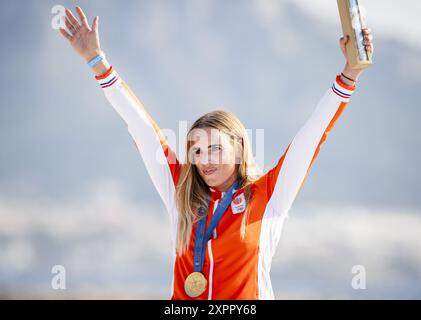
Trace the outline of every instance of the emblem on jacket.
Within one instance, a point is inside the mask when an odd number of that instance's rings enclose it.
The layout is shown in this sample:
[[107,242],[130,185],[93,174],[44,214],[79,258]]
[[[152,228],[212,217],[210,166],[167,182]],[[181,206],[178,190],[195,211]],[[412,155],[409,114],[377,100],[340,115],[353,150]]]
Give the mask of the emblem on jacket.
[[232,200],[231,205],[232,210],[233,214],[236,214],[244,212],[246,205],[246,203],[244,193],[242,193]]

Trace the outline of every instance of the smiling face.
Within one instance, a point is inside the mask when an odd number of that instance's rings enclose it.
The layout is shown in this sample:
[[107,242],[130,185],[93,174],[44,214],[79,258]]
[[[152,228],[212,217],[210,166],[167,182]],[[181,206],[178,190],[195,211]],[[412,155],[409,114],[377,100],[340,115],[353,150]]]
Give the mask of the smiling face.
[[221,191],[226,191],[237,177],[238,171],[238,151],[229,135],[217,129],[211,128],[198,128],[191,131],[189,135],[190,144],[189,153],[189,158],[192,164],[196,166],[197,171],[208,186],[216,188]]

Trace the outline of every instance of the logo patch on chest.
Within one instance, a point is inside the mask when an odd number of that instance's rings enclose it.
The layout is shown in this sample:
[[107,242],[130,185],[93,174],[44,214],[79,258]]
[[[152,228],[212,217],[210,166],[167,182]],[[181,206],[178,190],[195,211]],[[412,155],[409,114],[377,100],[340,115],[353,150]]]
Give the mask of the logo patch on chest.
[[242,193],[232,200],[231,205],[232,210],[233,214],[238,214],[244,212],[246,207],[246,203],[244,193]]

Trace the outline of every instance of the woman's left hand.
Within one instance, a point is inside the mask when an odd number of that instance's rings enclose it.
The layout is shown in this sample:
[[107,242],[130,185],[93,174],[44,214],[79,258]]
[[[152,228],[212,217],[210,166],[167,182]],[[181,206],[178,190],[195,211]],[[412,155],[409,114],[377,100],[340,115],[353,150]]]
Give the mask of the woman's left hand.
[[[344,55],[346,60],[346,64],[344,68],[343,73],[347,76],[353,79],[357,80],[360,75],[364,70],[365,69],[352,69],[349,64],[346,53],[346,44],[347,44],[349,40],[349,36],[340,37],[339,44],[343,54]],[[372,34],[371,33],[371,29],[367,28],[363,28],[365,29],[362,29],[364,39],[363,42],[367,51],[370,56],[372,56],[374,51],[373,38]]]

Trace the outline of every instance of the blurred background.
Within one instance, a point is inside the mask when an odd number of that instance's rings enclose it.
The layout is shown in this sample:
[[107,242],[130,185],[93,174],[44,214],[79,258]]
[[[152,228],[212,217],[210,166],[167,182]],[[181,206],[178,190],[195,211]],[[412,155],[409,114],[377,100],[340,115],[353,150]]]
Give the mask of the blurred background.
[[[276,0],[224,1],[220,0],[70,1],[1,0],[0,23],[1,48],[0,165],[0,297],[29,299],[92,298],[170,299],[172,268],[169,219],[123,122],[108,103],[86,64],[51,25],[53,5],[61,5],[73,9],[80,4],[90,19],[99,14],[101,43],[108,59],[137,95],[160,127],[178,131],[179,121],[187,121],[188,125],[205,112],[221,108],[235,112],[249,130],[264,129],[264,163],[259,163],[267,170],[273,166],[345,64],[338,43],[342,31],[335,0]],[[271,276],[276,299],[421,299],[421,293],[421,158],[421,135],[419,129],[421,90],[421,2],[413,0],[395,1],[366,0],[367,20],[374,36],[374,65],[361,76],[356,92],[322,148],[290,212],[272,265]],[[66,290],[53,290],[51,283],[55,264],[66,268]],[[366,272],[366,289],[355,290],[351,285],[354,265],[363,265]],[[173,147],[177,152],[184,139],[182,135]]]

